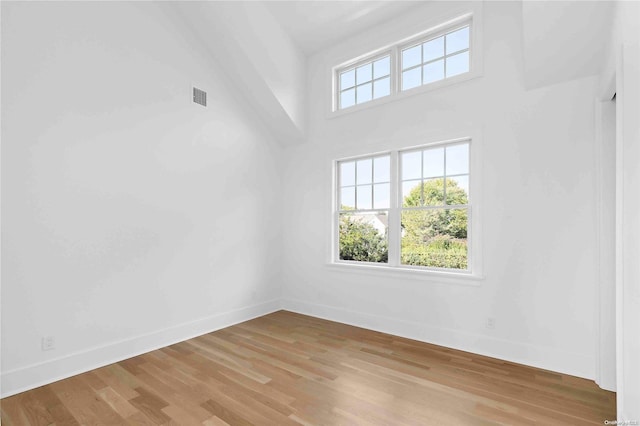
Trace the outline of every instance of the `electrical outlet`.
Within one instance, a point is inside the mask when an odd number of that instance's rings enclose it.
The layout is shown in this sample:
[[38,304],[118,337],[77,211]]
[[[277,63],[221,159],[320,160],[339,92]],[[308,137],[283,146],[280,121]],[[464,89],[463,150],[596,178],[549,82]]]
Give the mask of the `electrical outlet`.
[[485,325],[487,329],[494,329],[495,327],[495,318],[491,317],[488,317],[487,316]]
[[41,346],[42,344],[42,351],[46,351],[55,349],[55,340],[53,336],[44,336],[46,337],[42,337]]

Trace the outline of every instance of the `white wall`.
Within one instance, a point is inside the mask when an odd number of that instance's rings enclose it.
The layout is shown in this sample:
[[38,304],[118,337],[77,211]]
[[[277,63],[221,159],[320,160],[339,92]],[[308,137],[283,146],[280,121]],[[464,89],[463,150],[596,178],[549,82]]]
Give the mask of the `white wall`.
[[525,87],[536,88],[584,77],[599,74],[604,64],[606,55],[607,35],[612,24],[612,18],[615,1],[584,1],[539,0],[522,2],[523,25],[522,32]]
[[[463,3],[426,5],[403,17],[309,58],[309,140],[305,145],[288,149],[285,175],[284,280],[285,307],[297,311],[589,378],[594,376],[595,318],[593,313],[597,287],[596,198],[594,103],[597,78],[589,77],[530,91],[524,89],[521,36],[522,15],[520,2],[485,2],[483,44],[484,76],[460,84],[420,94],[353,113],[328,119],[331,66],[424,29],[426,17],[442,15],[442,7],[464,7]],[[333,160],[340,157],[414,145],[440,137],[464,135],[469,132],[481,133],[483,167],[482,184],[484,267],[484,281],[455,283],[431,277],[419,279],[350,272],[326,265],[329,246]],[[497,326],[492,331],[484,327],[486,317],[495,317]]]
[[[281,148],[256,121],[250,109],[238,102],[237,89],[229,85],[217,62],[161,4],[143,3],[2,3],[2,396],[268,312],[278,307],[280,263],[280,190]],[[207,109],[191,102],[191,83],[209,92]],[[42,352],[41,336],[55,336],[56,350]]]

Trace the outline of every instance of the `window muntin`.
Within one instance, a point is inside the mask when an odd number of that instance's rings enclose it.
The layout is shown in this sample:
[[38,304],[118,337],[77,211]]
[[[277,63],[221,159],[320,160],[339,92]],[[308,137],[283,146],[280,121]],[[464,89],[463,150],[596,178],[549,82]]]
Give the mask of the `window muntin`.
[[454,142],[442,143],[375,156],[362,157],[337,162],[338,183],[337,188],[338,209],[337,220],[337,252],[336,261],[382,263],[390,266],[463,272],[471,272],[469,243],[471,210],[469,187],[470,177],[470,140],[459,140]]
[[401,90],[407,90],[465,73],[470,71],[470,26],[466,25],[441,35],[401,49]]
[[390,155],[379,155],[338,162],[338,256],[340,260],[379,263],[388,263],[388,226],[389,210],[391,203],[391,182]]
[[338,80],[339,108],[342,109],[367,102],[381,97],[388,96],[391,92],[391,56],[387,55],[378,59],[356,64],[345,70],[339,71],[338,76]]

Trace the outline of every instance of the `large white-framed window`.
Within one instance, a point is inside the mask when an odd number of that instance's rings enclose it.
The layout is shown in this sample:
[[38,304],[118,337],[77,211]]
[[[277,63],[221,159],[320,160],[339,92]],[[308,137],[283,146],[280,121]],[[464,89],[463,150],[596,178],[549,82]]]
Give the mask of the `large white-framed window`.
[[333,67],[333,96],[332,111],[336,113],[361,109],[362,104],[372,105],[402,97],[402,95],[417,93],[468,79],[480,75],[481,61],[475,49],[480,48],[480,36],[475,24],[475,12],[464,14],[437,25],[427,30]]
[[478,263],[473,261],[479,242],[472,239],[478,235],[472,231],[474,225],[473,216],[475,203],[473,190],[474,168],[473,143],[471,137],[436,142],[416,147],[338,160],[334,163],[336,175],[333,245],[333,263],[343,265],[380,266],[392,269],[454,273],[470,275],[479,273]]

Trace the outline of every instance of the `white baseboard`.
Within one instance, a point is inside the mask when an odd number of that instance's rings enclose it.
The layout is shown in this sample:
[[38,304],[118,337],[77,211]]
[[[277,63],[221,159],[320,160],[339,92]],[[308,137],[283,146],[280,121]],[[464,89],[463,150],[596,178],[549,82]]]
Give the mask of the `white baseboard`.
[[299,300],[282,299],[282,309],[303,314],[411,339],[416,340],[525,365],[593,380],[595,361],[593,357],[548,347],[537,346],[526,343],[511,341],[463,331],[429,326],[417,322],[401,320],[347,310],[330,306],[311,303]]
[[0,397],[6,397],[104,366],[214,331],[274,312],[281,309],[281,302],[279,298],[270,301],[219,314],[150,333],[92,348],[47,361],[4,372],[0,375]]
[[615,385],[615,380],[599,378],[596,377],[594,380],[596,383],[601,389],[613,392],[617,392],[616,383]]
[[145,353],[283,309],[303,314],[390,334],[517,363],[589,379],[594,377],[594,358],[553,348],[536,346],[462,331],[429,326],[419,323],[374,315],[291,299],[276,299],[255,305],[223,313],[132,338],[89,349],[47,361],[4,372],[0,375],[0,397],[6,397],[107,365]]

